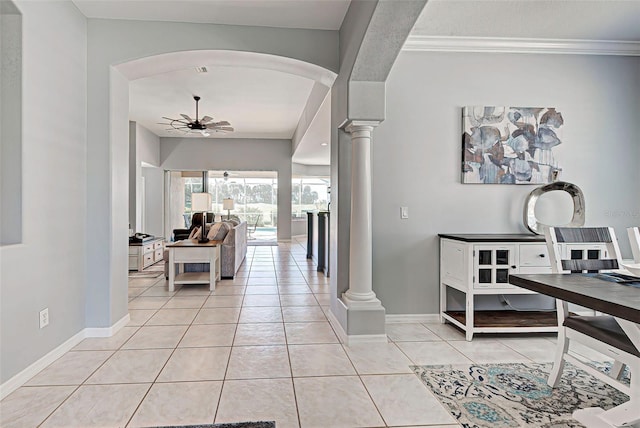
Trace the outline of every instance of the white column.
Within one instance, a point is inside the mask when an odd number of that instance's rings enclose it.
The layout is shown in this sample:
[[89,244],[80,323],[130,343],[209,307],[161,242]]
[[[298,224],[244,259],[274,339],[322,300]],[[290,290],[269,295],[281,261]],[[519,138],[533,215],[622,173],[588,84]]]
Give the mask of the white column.
[[351,121],[344,129],[351,134],[352,144],[351,171],[351,203],[349,256],[350,254],[349,289],[343,295],[343,300],[350,306],[372,305],[379,306],[380,302],[372,290],[372,227],[371,188],[371,134],[374,128],[380,123],[376,121]]

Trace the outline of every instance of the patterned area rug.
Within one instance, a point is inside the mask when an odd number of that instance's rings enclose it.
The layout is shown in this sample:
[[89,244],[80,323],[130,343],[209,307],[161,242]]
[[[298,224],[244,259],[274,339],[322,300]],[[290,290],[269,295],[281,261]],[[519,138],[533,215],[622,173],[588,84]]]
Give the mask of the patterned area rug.
[[559,387],[552,389],[546,383],[552,364],[532,364],[514,363],[510,364],[492,364],[465,366],[411,366],[414,371],[451,413],[464,428],[528,427],[545,428],[571,428],[584,426],[571,418],[573,411],[580,408],[599,407],[608,409],[629,400],[628,396],[569,364],[565,367]]

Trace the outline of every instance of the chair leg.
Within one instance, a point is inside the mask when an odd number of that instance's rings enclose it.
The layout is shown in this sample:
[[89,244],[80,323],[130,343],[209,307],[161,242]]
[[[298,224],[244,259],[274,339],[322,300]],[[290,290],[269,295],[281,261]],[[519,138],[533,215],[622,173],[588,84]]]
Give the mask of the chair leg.
[[553,388],[557,387],[561,377],[564,368],[565,362],[564,356],[568,352],[569,346],[569,340],[566,336],[564,327],[560,327],[558,333],[556,353],[553,365],[547,383],[549,386]]

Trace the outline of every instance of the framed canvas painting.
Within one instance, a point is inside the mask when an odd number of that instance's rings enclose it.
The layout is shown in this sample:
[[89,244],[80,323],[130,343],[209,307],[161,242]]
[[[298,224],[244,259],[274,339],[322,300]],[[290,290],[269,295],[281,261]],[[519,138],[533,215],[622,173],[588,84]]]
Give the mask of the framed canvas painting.
[[462,182],[474,184],[547,184],[553,182],[558,177],[560,170],[552,149],[562,143],[560,131],[564,122],[562,115],[556,108],[529,107],[479,106],[468,106],[463,108],[462,159]]

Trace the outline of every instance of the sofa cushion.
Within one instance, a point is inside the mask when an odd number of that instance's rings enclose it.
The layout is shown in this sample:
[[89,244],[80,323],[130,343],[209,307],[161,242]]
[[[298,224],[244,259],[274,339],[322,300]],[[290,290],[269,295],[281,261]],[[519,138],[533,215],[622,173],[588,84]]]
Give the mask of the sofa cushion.
[[240,224],[240,222],[234,219],[229,219],[231,220],[223,220],[228,223],[229,223],[231,228],[232,228]]
[[216,223],[212,225],[209,231],[207,236],[209,240],[224,240],[228,233],[230,229],[229,225],[224,222],[219,222],[221,223]]

